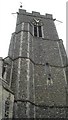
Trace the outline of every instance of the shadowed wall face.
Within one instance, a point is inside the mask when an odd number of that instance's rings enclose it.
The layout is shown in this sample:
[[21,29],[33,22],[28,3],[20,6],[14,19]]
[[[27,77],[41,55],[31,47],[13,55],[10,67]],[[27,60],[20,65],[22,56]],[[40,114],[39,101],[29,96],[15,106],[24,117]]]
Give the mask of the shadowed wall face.
[[11,87],[14,92],[15,96],[14,111],[14,118],[56,118],[61,117],[65,118],[66,116],[66,110],[64,106],[66,106],[66,90],[67,82],[65,70],[66,63],[67,57],[66,59],[66,54],[64,49],[62,40],[59,39],[56,29],[53,19],[52,15],[48,14],[44,15],[40,15],[40,13],[36,12],[28,13],[24,10],[19,10],[19,13],[17,17],[17,21],[15,33],[12,34],[11,42],[10,43],[9,52],[8,54],[12,60],[11,66],[12,66],[10,71],[12,71],[11,74]]

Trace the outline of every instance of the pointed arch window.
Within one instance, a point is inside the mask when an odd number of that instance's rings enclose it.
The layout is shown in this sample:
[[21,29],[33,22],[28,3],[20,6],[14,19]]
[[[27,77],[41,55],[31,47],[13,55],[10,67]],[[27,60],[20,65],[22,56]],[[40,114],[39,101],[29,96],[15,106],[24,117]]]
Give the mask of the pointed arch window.
[[34,36],[38,37],[42,37],[42,28],[43,27],[39,26],[34,25]]
[[33,24],[34,27],[33,34],[35,37],[43,37],[43,31],[42,26],[43,28],[42,22],[39,20],[34,19]]

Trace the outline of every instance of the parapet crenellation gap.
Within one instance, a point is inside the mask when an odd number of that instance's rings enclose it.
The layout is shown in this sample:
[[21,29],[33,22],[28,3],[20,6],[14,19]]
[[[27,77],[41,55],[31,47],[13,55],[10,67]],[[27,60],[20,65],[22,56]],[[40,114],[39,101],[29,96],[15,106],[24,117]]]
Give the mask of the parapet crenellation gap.
[[48,19],[53,19],[53,15],[51,14],[46,13],[45,15],[41,15],[40,12],[32,11],[32,13],[28,12],[24,9],[19,9],[19,14],[23,14],[36,16],[40,16],[44,17]]

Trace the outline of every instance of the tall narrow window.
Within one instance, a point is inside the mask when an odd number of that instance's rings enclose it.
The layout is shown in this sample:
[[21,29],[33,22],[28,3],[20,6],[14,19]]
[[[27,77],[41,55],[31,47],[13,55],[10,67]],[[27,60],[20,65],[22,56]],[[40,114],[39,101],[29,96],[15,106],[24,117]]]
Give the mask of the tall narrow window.
[[41,26],[38,26],[39,37],[42,37],[42,33]]
[[37,36],[37,27],[38,26],[34,25],[34,36],[38,37]]
[[43,37],[43,28],[42,30],[43,26],[42,28],[43,24],[42,21],[39,19],[34,18],[33,23],[33,35],[37,37]]
[[38,26],[34,25],[34,36],[38,37],[42,37],[42,31],[41,26]]
[[47,64],[46,62],[45,69],[47,77],[47,82],[46,80],[47,84],[48,85],[53,85],[53,82],[51,73],[51,69],[48,62]]

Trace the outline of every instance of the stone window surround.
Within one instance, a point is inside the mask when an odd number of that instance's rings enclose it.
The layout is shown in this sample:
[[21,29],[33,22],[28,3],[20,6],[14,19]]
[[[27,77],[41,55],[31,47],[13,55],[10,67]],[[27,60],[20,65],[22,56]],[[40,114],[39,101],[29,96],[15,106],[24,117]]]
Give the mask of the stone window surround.
[[[40,19],[36,19],[34,18],[32,22],[33,30],[33,36],[38,37],[44,38],[43,29],[43,24],[41,20]],[[37,30],[37,36],[35,36],[34,29],[35,26]],[[41,34],[40,36],[40,31],[38,30],[41,30]],[[40,27],[42,28],[39,28]]]

